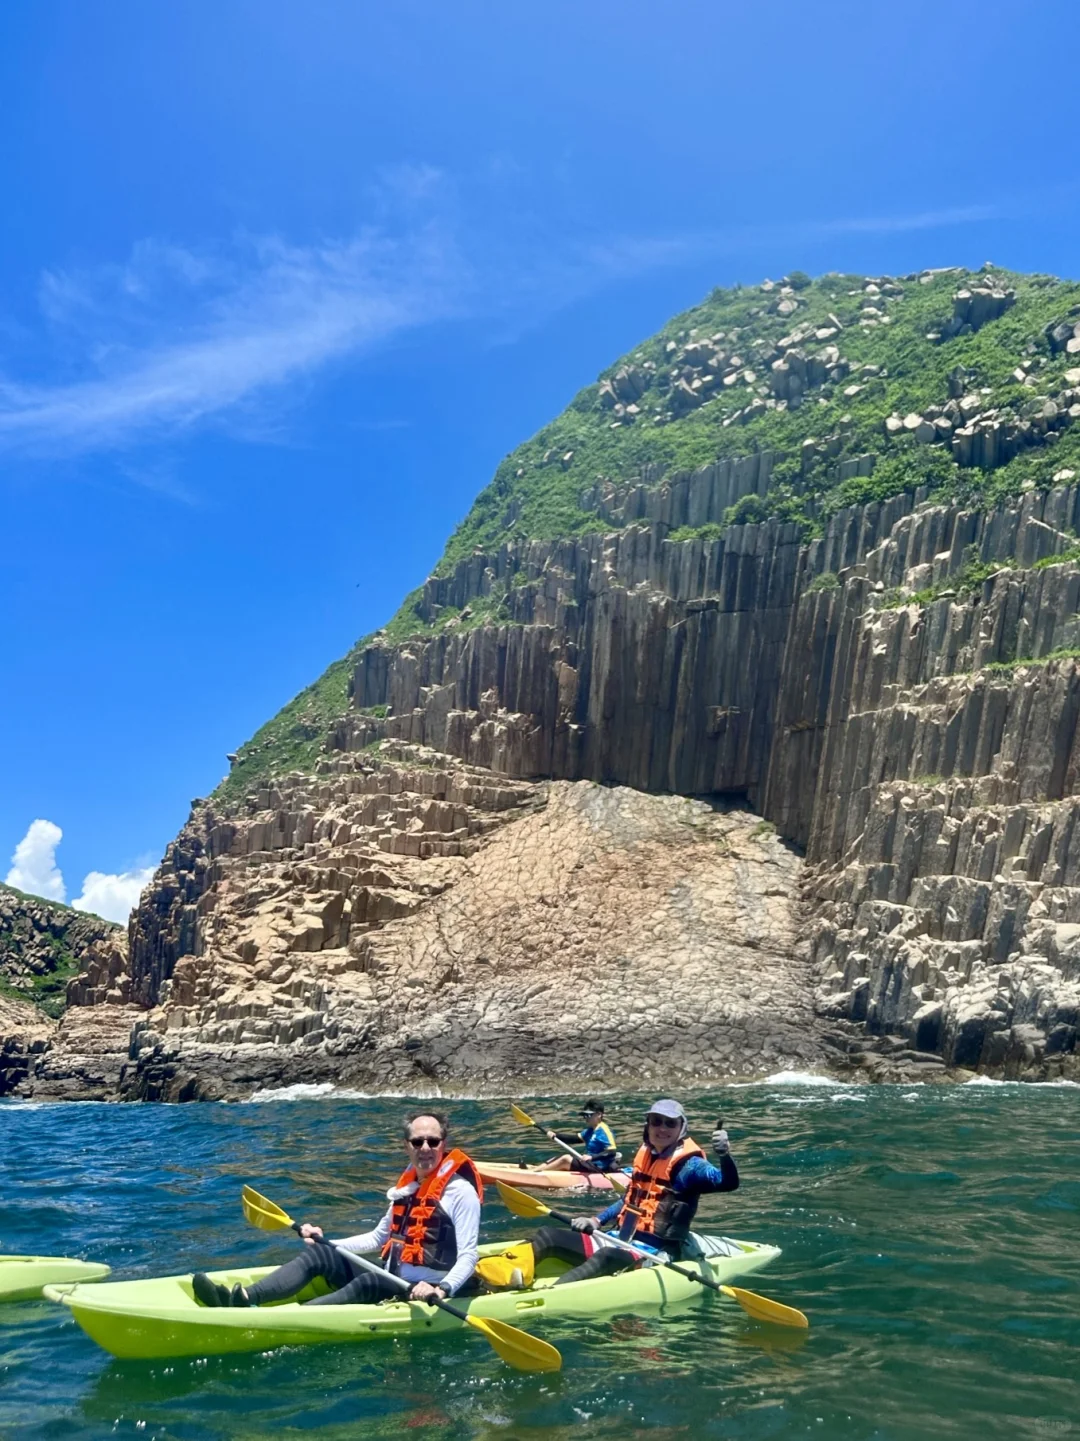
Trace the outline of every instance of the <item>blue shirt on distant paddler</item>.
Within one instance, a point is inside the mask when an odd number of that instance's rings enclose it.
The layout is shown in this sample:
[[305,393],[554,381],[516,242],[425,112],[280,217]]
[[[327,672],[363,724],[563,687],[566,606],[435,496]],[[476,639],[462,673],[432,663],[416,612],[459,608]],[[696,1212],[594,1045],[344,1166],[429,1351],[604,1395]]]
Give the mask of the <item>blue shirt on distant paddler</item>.
[[533,1169],[585,1172],[605,1172],[614,1168],[619,1160],[613,1131],[605,1120],[603,1102],[591,1096],[582,1106],[580,1114],[584,1124],[579,1131],[547,1132],[549,1139],[563,1142],[584,1152],[586,1158],[582,1160],[564,1154],[540,1164]]

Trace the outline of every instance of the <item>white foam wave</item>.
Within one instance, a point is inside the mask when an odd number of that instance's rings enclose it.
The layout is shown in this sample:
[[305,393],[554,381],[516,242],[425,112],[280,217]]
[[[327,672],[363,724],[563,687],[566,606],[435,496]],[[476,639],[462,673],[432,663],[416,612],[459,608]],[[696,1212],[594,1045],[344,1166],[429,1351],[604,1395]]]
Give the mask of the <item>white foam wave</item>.
[[[241,1104],[260,1104],[331,1099],[335,1100],[365,1100],[410,1099],[421,1100],[446,1099],[443,1092],[437,1088],[426,1091],[383,1090],[372,1092],[337,1086],[331,1082],[316,1083],[294,1083],[283,1087],[258,1089]],[[453,1099],[483,1099],[475,1096],[454,1093]]]
[[757,1084],[799,1086],[846,1087],[852,1084],[821,1073],[786,1070],[772,1074]]
[[323,1083],[296,1083],[278,1088],[262,1088],[254,1092],[248,1100],[252,1103],[266,1103],[274,1101],[289,1101],[317,1099],[334,1094],[337,1089],[332,1082]]
[[1026,1090],[1056,1088],[1075,1088],[1080,1089],[1080,1082],[1061,1078],[1050,1081],[1039,1082],[1015,1080],[1009,1080],[981,1075],[970,1077],[963,1086],[1006,1087],[1018,1088]]

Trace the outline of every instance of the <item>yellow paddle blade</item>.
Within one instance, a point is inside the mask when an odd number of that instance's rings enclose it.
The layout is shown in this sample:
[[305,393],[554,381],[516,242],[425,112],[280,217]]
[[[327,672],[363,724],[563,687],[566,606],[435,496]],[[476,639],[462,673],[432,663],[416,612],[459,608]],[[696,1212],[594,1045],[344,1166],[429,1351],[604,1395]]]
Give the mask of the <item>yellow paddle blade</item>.
[[521,1124],[528,1126],[533,1126],[537,1123],[523,1110],[518,1105],[511,1103],[511,1111],[513,1118]]
[[796,1309],[744,1289],[723,1284],[720,1288],[723,1293],[733,1299],[753,1318],[760,1321],[800,1328],[808,1328],[809,1322],[805,1314]]
[[495,1182],[500,1196],[507,1209],[514,1215],[525,1219],[537,1219],[551,1214],[551,1209],[541,1201],[502,1181]]
[[467,1315],[465,1318],[468,1324],[483,1334],[503,1361],[515,1369],[526,1371],[550,1372],[561,1370],[562,1356],[555,1347],[503,1322],[493,1319]]
[[[556,1348],[506,1323],[490,1318],[476,1317],[448,1308],[472,1327],[482,1333],[505,1363],[519,1370],[543,1372],[559,1371],[562,1365],[562,1356]],[[277,1230],[288,1228],[294,1224],[292,1218],[274,1203],[246,1184],[242,1190],[242,1206],[246,1220],[260,1229]]]
[[251,1224],[262,1230],[273,1231],[290,1228],[293,1224],[292,1218],[274,1203],[246,1184],[242,1191],[242,1206],[245,1218]]

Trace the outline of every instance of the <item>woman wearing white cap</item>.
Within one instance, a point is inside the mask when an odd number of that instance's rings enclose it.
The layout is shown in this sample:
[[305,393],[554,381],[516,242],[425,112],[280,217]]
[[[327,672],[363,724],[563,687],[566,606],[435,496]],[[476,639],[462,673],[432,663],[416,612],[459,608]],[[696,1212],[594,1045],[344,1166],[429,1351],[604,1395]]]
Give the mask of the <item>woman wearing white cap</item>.
[[[630,1183],[624,1195],[596,1217],[576,1217],[571,1227],[542,1226],[532,1237],[536,1263],[553,1255],[571,1262],[574,1268],[560,1276],[558,1285],[625,1270],[658,1253],[671,1260],[681,1257],[701,1195],[737,1190],[739,1178],[726,1131],[718,1124],[711,1141],[720,1165],[709,1163],[702,1148],[688,1135],[688,1122],[682,1106],[672,1099],[656,1100],[646,1118],[642,1144],[635,1155]],[[613,1245],[602,1229],[614,1223],[620,1240],[632,1242],[640,1254]]]

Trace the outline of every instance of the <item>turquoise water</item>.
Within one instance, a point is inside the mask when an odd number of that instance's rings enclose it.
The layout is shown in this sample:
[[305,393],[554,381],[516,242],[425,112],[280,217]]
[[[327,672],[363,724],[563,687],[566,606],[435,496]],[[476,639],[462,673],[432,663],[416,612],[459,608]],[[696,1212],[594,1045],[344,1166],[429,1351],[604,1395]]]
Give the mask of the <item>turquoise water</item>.
[[[0,1436],[6,1441],[112,1438],[398,1437],[416,1432],[435,1438],[733,1437],[740,1438],[1080,1437],[1080,1088],[1063,1086],[841,1087],[769,1082],[688,1098],[699,1138],[722,1108],[744,1178],[739,1193],[703,1202],[701,1228],[780,1244],[785,1254],[747,1284],[809,1313],[809,1334],[759,1327],[720,1297],[666,1311],[547,1326],[542,1333],[563,1350],[564,1370],[548,1377],[509,1372],[472,1332],[407,1341],[168,1362],[117,1362],[96,1348],[61,1308],[45,1302],[0,1306]],[[245,1228],[237,1196],[247,1180],[291,1210],[342,1234],[374,1220],[400,1162],[394,1134],[404,1101],[322,1097],[260,1104],[153,1107],[0,1105],[0,1244],[4,1250],[87,1256],[107,1261],[124,1277],[179,1272],[231,1262],[272,1264],[291,1255],[290,1242]],[[450,1106],[459,1142],[492,1159],[542,1156],[498,1102],[456,1101]],[[620,1142],[629,1151],[644,1096],[613,1101]],[[485,1232],[493,1239],[522,1231],[494,1200],[485,1209]],[[536,1114],[569,1122],[566,1103],[536,1101]]]

